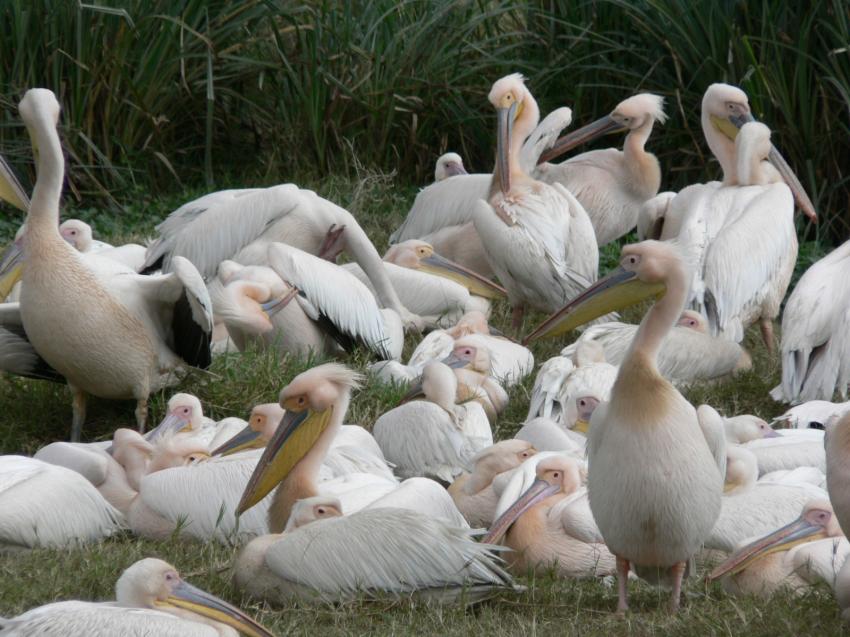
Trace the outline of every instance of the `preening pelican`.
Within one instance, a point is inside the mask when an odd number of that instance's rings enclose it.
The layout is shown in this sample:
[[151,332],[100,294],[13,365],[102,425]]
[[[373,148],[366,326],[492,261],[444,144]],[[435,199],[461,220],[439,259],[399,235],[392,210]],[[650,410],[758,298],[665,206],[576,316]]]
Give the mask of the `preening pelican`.
[[466,175],[468,174],[464,167],[462,157],[456,153],[450,152],[442,155],[438,158],[435,166],[434,181],[439,182],[450,177],[458,175]]
[[733,594],[753,594],[768,597],[782,587],[797,595],[802,594],[819,582],[825,582],[831,586],[835,584],[838,572],[850,552],[850,544],[844,537],[828,500],[815,500],[806,504],[798,518],[790,523],[762,537],[758,537],[742,546],[724,562],[716,567],[709,576],[710,580],[722,578],[724,589]]
[[455,478],[449,487],[448,492],[468,523],[473,528],[488,528],[493,520],[499,495],[493,485],[497,477],[513,470],[537,452],[532,444],[523,440],[512,440],[498,442],[479,451],[469,462],[474,466],[470,473],[465,472]]
[[[676,385],[719,378],[737,371],[750,368],[752,364],[750,355],[739,345],[725,339],[708,335],[705,319],[695,311],[685,310],[677,323],[670,332],[658,352],[658,367],[661,374]],[[591,326],[584,330],[578,340],[561,351],[561,356],[572,357],[580,343],[591,341],[599,342],[603,346],[605,360],[612,365],[620,365],[639,326],[618,322],[609,322]]]
[[678,609],[682,578],[687,561],[695,554],[710,533],[720,511],[725,460],[722,418],[708,406],[697,411],[658,371],[656,360],[663,341],[680,316],[687,298],[689,275],[682,255],[675,244],[649,241],[623,247],[620,266],[538,327],[526,340],[562,333],[606,313],[650,297],[659,298],[645,316],[620,367],[609,402],[598,406],[591,419],[588,437],[589,474],[588,483],[591,510],[608,547],[617,558],[620,612],[627,610],[627,575],[631,563],[639,575],[644,568],[669,570],[672,577],[671,610]]
[[158,226],[159,238],[148,247],[145,271],[162,267],[163,271],[170,271],[175,256],[182,256],[193,262],[206,280],[214,277],[221,261],[228,259],[244,265],[268,265],[268,248],[271,243],[283,243],[316,256],[325,243],[329,230],[338,231],[333,243],[352,257],[364,270],[372,283],[381,307],[395,310],[406,326],[421,327],[421,321],[403,307],[386,274],[377,251],[354,217],[349,212],[309,191],[292,184],[285,184],[266,188],[218,191],[204,196],[180,207]]
[[27,457],[10,455],[0,457],[0,549],[37,547],[60,548],[96,541],[113,535],[123,528],[121,513],[109,504],[88,480],[72,470]]
[[782,360],[782,382],[770,393],[774,400],[793,403],[815,400],[831,400],[836,390],[845,400],[850,379],[850,275],[850,240],[810,267],[802,276],[786,302],[782,320],[781,354]]
[[9,620],[0,619],[0,635],[16,636],[61,635],[68,637],[111,637],[118,635],[129,637],[142,637],[152,635],[164,637],[236,637],[239,633],[252,637],[275,637],[272,633],[231,604],[184,581],[173,566],[159,559],[146,558],[137,562],[124,571],[117,581],[115,602],[103,602],[63,601],[35,608]]
[[514,325],[519,326],[525,305],[544,311],[553,311],[565,303],[573,295],[597,279],[598,253],[592,226],[583,208],[567,190],[558,184],[551,186],[531,178],[520,166],[520,146],[537,125],[539,114],[536,102],[519,75],[511,75],[496,81],[488,97],[498,114],[498,144],[497,159],[488,199],[476,201],[473,217],[474,226],[481,239],[490,265],[508,292],[508,298],[514,308]]
[[[559,183],[575,196],[587,213],[593,226],[598,245],[602,246],[628,233],[637,224],[639,208],[658,193],[661,181],[661,173],[658,160],[653,154],[646,152],[645,147],[655,122],[663,124],[667,117],[663,109],[663,97],[654,94],[642,93],[622,101],[609,115],[567,135],[555,143],[552,148],[541,156],[541,163],[534,174],[540,180],[550,184]],[[622,151],[612,148],[590,151],[571,158],[560,164],[545,163],[572,148],[607,132],[617,130],[628,130]]]
[[470,529],[451,526],[438,517],[431,517],[406,508],[370,508],[343,516],[344,510],[336,499],[321,496],[298,500],[293,507],[289,525],[284,533],[263,536],[250,542],[236,558],[235,583],[252,596],[286,604],[294,598],[328,602],[344,601],[360,595],[389,594],[400,596],[420,595],[430,600],[452,602],[462,599],[468,602],[475,602],[501,589],[512,590],[513,583],[494,554],[494,547],[473,541]]
[[662,233],[664,239],[677,237],[697,264],[691,288],[691,298],[695,308],[707,317],[711,335],[721,334],[737,342],[741,342],[745,327],[758,320],[766,345],[773,347],[773,320],[779,313],[780,304],[789,284],[797,254],[797,241],[794,226],[794,197],[809,218],[817,218],[811,202],[791,169],[770,141],[770,129],[753,120],[746,94],[738,88],[724,84],[713,84],[707,90],[702,101],[702,126],[707,143],[723,169],[724,181],[688,186],[670,201]]
[[[615,572],[615,559],[604,543],[587,505],[587,492],[582,486],[581,470],[577,460],[558,454],[541,454],[540,462],[531,461],[526,463],[511,476],[511,486],[506,488],[498,507],[499,516],[493,523],[484,541],[494,543],[504,536],[503,543],[514,550],[507,557],[514,572],[523,573],[529,570],[547,570],[553,566],[558,575],[577,578],[610,575]],[[520,483],[521,496],[516,497],[514,482]]]
[[142,429],[146,420],[148,395],[170,372],[186,364],[204,367],[210,363],[211,304],[205,287],[196,269],[186,259],[175,259],[170,275],[144,277],[139,275],[103,276],[59,235],[58,222],[64,163],[57,130],[59,106],[54,95],[46,89],[28,90],[19,109],[38,149],[38,178],[27,218],[24,247],[27,264],[23,274],[20,311],[23,326],[33,347],[48,364],[66,378],[74,396],[71,440],[78,440],[85,417],[86,394],[115,399],[136,399],[136,421]]
[[[388,461],[395,465],[395,472],[402,477],[422,476],[435,478],[450,484],[468,466],[476,453],[493,444],[492,433],[484,408],[475,401],[456,404],[457,378],[451,368],[439,362],[430,362],[423,369],[421,389],[427,399],[408,402],[382,415],[374,424],[373,434]],[[419,394],[420,388],[414,388],[413,392]]]

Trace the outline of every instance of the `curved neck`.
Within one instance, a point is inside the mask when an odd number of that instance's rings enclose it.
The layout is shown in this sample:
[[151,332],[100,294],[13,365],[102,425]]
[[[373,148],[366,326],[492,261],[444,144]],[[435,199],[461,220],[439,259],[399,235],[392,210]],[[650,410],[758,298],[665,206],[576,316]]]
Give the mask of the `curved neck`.
[[676,266],[670,271],[670,275],[666,283],[666,292],[650,309],[642,321],[634,338],[627,358],[638,357],[651,364],[651,367],[657,371],[657,356],[664,339],[676,323],[684,308],[688,291],[687,275],[682,267]]
[[723,185],[736,185],[738,181],[736,165],[736,152],[734,142],[720,132],[716,128],[710,119],[709,114],[703,111],[701,118],[701,122],[704,135],[709,148],[720,164],[723,172]]
[[624,154],[627,160],[638,158],[646,154],[645,145],[649,138],[653,128],[653,120],[649,117],[646,122],[637,128],[630,130],[625,139],[623,149]]
[[38,232],[45,229],[52,230],[52,233],[61,238],[58,228],[59,224],[59,207],[64,175],[64,160],[56,126],[44,112],[38,112],[36,121],[31,125],[30,130],[34,138],[34,145],[38,148],[37,179],[32,195],[27,222],[27,226],[30,232]]

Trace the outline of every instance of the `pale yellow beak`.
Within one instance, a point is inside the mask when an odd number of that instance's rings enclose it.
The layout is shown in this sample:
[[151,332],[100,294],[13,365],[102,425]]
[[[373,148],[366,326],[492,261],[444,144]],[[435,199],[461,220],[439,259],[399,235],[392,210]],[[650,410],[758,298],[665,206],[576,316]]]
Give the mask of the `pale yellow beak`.
[[541,479],[537,479],[499,518],[494,521],[486,536],[482,539],[482,543],[494,544],[498,542],[510,528],[516,520],[532,507],[547,498],[561,491],[561,485],[552,485]]
[[7,202],[22,211],[27,213],[29,206],[29,198],[8,164],[2,156],[0,156],[0,199]]
[[266,442],[262,437],[259,431],[254,430],[249,425],[231,438],[212,451],[211,455],[216,456],[216,455],[227,456],[245,450],[264,447]]
[[491,299],[506,298],[507,292],[503,287],[471,270],[433,252],[431,256],[421,259],[419,270],[449,279],[463,286],[472,294]]

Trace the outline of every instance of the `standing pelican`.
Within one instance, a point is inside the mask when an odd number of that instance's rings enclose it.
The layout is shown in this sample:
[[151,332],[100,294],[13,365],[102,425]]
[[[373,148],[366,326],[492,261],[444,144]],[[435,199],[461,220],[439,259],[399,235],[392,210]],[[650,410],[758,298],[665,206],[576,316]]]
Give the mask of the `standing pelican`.
[[797,242],[794,225],[794,198],[811,219],[816,219],[814,208],[792,170],[770,142],[770,129],[753,120],[746,94],[738,88],[724,84],[713,84],[707,89],[702,102],[702,127],[707,143],[723,169],[723,181],[689,186],[670,201],[661,237],[665,239],[677,237],[698,266],[694,269],[690,295],[695,308],[708,318],[710,331],[740,343],[747,325],[759,321],[766,345],[773,347],[773,320],[777,315],[792,274],[797,252]]
[[[575,196],[587,212],[594,229],[598,245],[602,246],[628,233],[636,224],[640,207],[658,193],[661,181],[660,165],[654,154],[646,152],[645,147],[655,122],[663,124],[667,117],[663,110],[663,98],[655,94],[642,93],[622,101],[609,115],[558,140],[551,149],[543,154],[535,176],[547,183],[560,183]],[[612,148],[590,151],[571,158],[560,164],[553,165],[546,162],[573,147],[607,132],[617,130],[628,130],[622,151]]]
[[[829,429],[826,439],[827,474],[827,488],[836,518],[845,534],[850,530],[850,460],[850,417],[846,414],[838,418],[831,418],[828,425]],[[850,623],[850,560],[846,560],[835,582],[835,594],[845,622]]]
[[472,221],[483,243],[489,263],[508,292],[508,298],[514,309],[514,326],[519,327],[526,304],[543,311],[554,311],[580,290],[597,278],[598,255],[593,228],[582,206],[563,186],[545,184],[530,177],[520,164],[521,145],[537,125],[539,114],[537,104],[520,75],[514,74],[498,80],[493,86],[488,97],[498,114],[497,160],[488,198],[477,202]]
[[850,379],[850,275],[850,248],[850,240],[810,267],[802,276],[786,302],[782,320],[781,354],[782,358],[782,382],[770,393],[774,400],[794,403],[815,400],[831,400],[836,390],[845,400]]
[[627,575],[631,563],[639,573],[645,568],[670,570],[672,578],[671,611],[678,610],[682,578],[688,560],[695,554],[710,533],[720,511],[724,464],[722,420],[711,408],[697,410],[657,371],[657,356],[663,342],[681,314],[688,294],[688,272],[682,255],[675,244],[647,241],[623,247],[619,268],[595,284],[536,329],[526,340],[561,333],[604,314],[653,296],[658,299],[645,316],[620,367],[609,401],[597,407],[592,418],[588,438],[588,492],[594,517],[609,549],[617,558],[619,589],[618,612],[627,610]]
[[154,635],[161,637],[236,637],[238,633],[253,637],[275,637],[272,633],[234,606],[186,582],[170,564],[156,558],[145,558],[128,567],[116,581],[116,601],[98,603],[78,601],[58,602],[35,608],[9,620],[0,619],[0,635],[12,636],[62,635],[66,637],[143,637]]
[[21,321],[31,344],[50,366],[65,377],[73,394],[72,441],[80,438],[88,393],[103,398],[136,399],[136,421],[143,429],[147,416],[147,398],[166,375],[187,363],[204,367],[210,364],[211,303],[198,271],[185,259],[175,259],[173,274],[147,277],[133,274],[107,276],[82,258],[59,234],[58,223],[64,164],[57,127],[60,107],[54,95],[46,89],[30,89],[18,107],[38,151],[38,177],[27,219],[24,245],[26,260],[20,304]]

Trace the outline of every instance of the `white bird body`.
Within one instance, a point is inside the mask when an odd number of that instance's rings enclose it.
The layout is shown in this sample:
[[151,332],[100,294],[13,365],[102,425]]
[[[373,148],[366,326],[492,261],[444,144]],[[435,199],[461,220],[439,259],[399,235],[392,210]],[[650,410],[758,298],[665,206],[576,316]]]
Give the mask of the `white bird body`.
[[850,304],[847,300],[850,294],[850,240],[810,267],[802,276],[786,302],[782,320],[782,383],[770,393],[774,399],[793,403],[816,400],[831,400],[836,390],[845,400],[850,379]]
[[577,459],[584,459],[586,455],[586,439],[585,435],[563,427],[553,420],[543,417],[536,417],[526,422],[516,434],[515,438],[529,442],[539,451],[561,452]]
[[439,519],[456,528],[466,528],[470,526],[446,489],[436,482],[427,478],[415,477],[403,481],[399,486],[388,493],[367,505],[364,509],[391,508],[406,509],[416,511],[432,519]]
[[796,429],[821,428],[829,421],[832,416],[840,416],[850,409],[850,401],[843,403],[836,403],[820,400],[813,400],[793,407],[774,419],[774,422],[781,423]]
[[[826,471],[826,462],[823,439],[823,432],[819,430],[782,430],[779,436],[775,437],[758,439],[745,443],[744,447],[756,455],[760,475],[780,470],[793,469],[803,466],[814,467],[822,471]],[[803,436],[795,435],[796,432],[802,432]]]
[[121,513],[107,502],[89,481],[72,470],[30,458],[19,456],[0,456],[0,548],[62,548],[96,541],[113,535],[123,528]]
[[471,333],[455,340],[453,349],[469,346],[488,351],[489,357],[489,370],[478,370],[487,373],[493,378],[506,387],[511,387],[519,383],[534,370],[534,358],[531,350],[520,344],[503,337],[485,333]]

